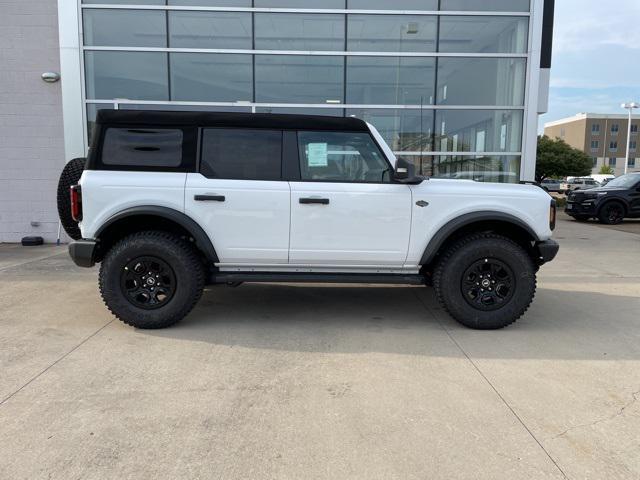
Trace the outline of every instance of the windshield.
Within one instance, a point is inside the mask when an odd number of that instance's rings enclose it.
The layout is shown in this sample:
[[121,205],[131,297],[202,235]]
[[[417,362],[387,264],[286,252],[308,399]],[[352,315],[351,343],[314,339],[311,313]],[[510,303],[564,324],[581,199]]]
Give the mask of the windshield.
[[613,179],[606,184],[607,187],[630,188],[640,181],[640,175],[634,174],[629,174]]

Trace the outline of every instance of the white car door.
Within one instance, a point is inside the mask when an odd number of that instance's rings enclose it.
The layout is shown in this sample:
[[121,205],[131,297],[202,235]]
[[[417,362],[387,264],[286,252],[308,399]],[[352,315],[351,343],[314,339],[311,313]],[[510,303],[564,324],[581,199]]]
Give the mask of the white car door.
[[185,194],[185,212],[203,227],[211,239],[220,261],[220,267],[240,269],[244,266],[287,264],[289,243],[290,191],[288,181],[282,181],[282,131],[277,130],[230,128],[205,128],[202,132],[201,155],[198,173],[187,174]]
[[402,267],[406,261],[411,227],[412,195],[410,186],[390,182],[391,169],[383,154],[368,132],[323,132],[299,131],[298,136],[298,149],[300,180],[291,182],[291,226],[289,264],[306,266],[320,266],[324,268],[355,266],[393,269]]

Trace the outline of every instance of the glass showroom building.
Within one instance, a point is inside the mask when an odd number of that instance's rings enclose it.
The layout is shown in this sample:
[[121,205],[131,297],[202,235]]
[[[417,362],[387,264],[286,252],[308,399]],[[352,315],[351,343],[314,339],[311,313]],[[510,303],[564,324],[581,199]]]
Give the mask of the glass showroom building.
[[544,24],[552,12],[552,1],[536,0],[134,0],[67,0],[59,3],[63,104],[67,158],[84,155],[91,136],[92,124],[99,109],[161,109],[296,113],[359,117],[375,125],[397,155],[413,160],[427,175],[509,182],[533,179],[538,114],[545,110],[548,77],[542,49]]

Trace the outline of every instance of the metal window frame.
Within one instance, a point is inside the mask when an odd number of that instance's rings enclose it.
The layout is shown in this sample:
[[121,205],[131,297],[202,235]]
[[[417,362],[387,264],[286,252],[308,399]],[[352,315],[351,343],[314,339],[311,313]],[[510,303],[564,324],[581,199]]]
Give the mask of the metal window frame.
[[420,10],[391,10],[369,9],[320,9],[261,7],[226,7],[204,6],[162,5],[109,4],[80,4],[81,9],[107,9],[140,10],[185,11],[243,12],[264,13],[295,13],[328,14],[353,14],[386,15],[461,16],[512,16],[527,17],[531,16],[531,11],[470,11]]

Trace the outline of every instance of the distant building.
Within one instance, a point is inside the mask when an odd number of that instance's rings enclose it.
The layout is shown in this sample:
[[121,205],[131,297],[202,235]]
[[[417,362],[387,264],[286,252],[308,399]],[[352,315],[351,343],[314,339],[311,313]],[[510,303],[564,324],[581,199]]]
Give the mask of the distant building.
[[[552,138],[560,138],[575,148],[582,150],[592,157],[593,163],[592,173],[598,173],[603,165],[611,166],[616,177],[624,173],[624,164],[626,157],[628,122],[628,114],[602,114],[582,113],[572,117],[563,119],[545,124],[544,134]],[[634,116],[631,125],[631,143],[628,172],[640,172],[640,156],[638,152],[640,121],[640,116]]]

